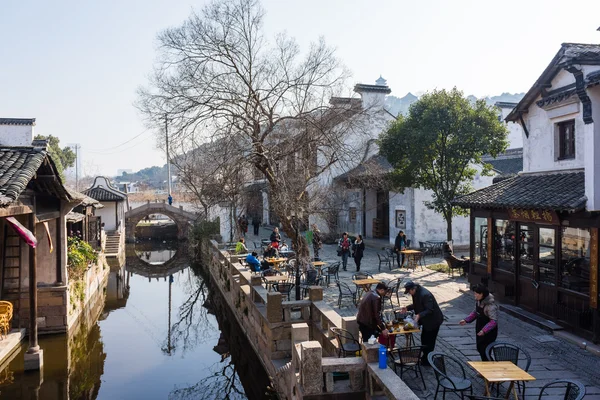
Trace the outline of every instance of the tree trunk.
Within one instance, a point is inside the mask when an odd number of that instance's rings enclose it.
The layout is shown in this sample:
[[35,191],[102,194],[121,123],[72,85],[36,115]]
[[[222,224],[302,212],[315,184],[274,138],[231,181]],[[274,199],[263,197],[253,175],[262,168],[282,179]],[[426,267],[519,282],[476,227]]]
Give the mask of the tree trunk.
[[445,214],[445,217],[447,225],[447,241],[452,241],[452,216],[453,218],[452,212]]

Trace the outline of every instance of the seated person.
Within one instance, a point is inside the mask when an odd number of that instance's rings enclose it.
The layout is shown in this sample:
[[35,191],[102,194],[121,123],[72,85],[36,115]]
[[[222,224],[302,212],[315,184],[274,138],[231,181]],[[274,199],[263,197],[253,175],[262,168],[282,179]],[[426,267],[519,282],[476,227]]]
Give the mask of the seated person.
[[245,244],[245,240],[244,238],[240,238],[238,242],[236,243],[235,252],[237,254],[243,254],[248,253],[248,250]]
[[265,258],[269,258],[273,257],[276,258],[279,256],[278,253],[277,249],[271,245],[268,245],[263,255]]
[[255,252],[253,252],[246,257],[246,261],[253,272],[259,272],[267,270],[270,268],[268,263],[264,262],[266,261],[261,262],[257,257],[258,254]]
[[448,262],[452,267],[462,267],[464,277],[467,274],[469,265],[469,259],[460,259],[455,256],[451,247],[449,243],[445,242],[442,248],[442,251],[444,260]]

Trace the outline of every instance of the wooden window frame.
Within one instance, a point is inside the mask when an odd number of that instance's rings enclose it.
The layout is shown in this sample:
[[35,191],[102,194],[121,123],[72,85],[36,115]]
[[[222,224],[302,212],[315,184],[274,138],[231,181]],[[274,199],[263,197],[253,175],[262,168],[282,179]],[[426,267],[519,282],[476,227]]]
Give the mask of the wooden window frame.
[[[557,123],[558,133],[558,145],[559,149],[558,160],[574,159],[576,156],[575,126],[575,120],[571,119]],[[566,137],[568,131],[567,129],[569,127],[571,128],[571,132],[570,139]]]

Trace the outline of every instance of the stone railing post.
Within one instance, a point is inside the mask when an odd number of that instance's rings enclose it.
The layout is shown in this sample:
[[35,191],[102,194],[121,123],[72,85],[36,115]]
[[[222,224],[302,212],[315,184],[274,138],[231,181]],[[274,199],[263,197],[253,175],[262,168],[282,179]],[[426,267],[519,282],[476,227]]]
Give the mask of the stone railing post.
[[319,286],[310,286],[309,289],[309,300],[313,302],[320,301],[324,300],[323,299],[323,288]]
[[282,294],[278,292],[270,293],[270,291],[267,295],[267,320],[271,323],[279,323],[283,321],[282,300]]
[[[307,323],[297,323],[292,325],[291,337],[292,343],[292,365],[295,370],[298,363],[296,346],[303,342],[306,342],[310,340],[310,334],[309,327]],[[298,351],[302,351],[299,348]]]
[[322,348],[319,342],[315,341],[301,342],[301,384],[305,395],[322,393],[323,382],[322,361]]
[[376,344],[371,345],[365,342],[361,344],[362,348],[362,356],[365,362],[367,363],[371,363],[378,362],[378,359],[379,343],[374,343]]
[[[356,317],[342,317],[342,324],[341,328],[346,330],[350,332],[354,337],[355,339],[360,341],[359,336],[359,329],[358,324],[356,320]],[[365,339],[368,340],[368,338]]]

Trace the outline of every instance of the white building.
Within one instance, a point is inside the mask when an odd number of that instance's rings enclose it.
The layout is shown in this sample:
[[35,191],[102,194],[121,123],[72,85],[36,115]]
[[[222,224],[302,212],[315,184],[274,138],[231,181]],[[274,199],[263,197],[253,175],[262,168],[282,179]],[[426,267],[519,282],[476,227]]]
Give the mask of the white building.
[[110,232],[116,231],[120,232],[124,230],[124,214],[127,208],[127,195],[111,186],[107,177],[97,176],[90,188],[82,192],[92,198],[99,201],[104,207],[96,211],[96,215],[100,216],[105,231]]
[[507,116],[507,121],[520,123],[524,129],[523,144],[523,171],[518,175],[501,181],[491,186],[459,198],[454,203],[471,209],[471,261],[470,283],[487,282],[502,303],[517,306],[542,316],[597,342],[600,338],[599,288],[598,279],[600,212],[600,45],[565,43],[520,102]]

